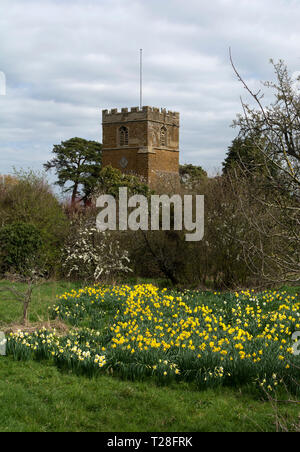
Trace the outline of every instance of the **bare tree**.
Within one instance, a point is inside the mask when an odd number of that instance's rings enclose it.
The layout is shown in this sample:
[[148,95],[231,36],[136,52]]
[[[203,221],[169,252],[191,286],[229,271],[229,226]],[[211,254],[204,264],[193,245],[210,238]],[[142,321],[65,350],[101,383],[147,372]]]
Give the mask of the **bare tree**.
[[[32,296],[34,288],[38,286],[42,280],[40,278],[35,272],[31,272],[30,276],[24,276],[8,274],[7,273],[6,278],[10,284],[1,288],[0,292],[10,292],[14,297],[18,301],[23,305],[23,309],[22,324],[27,327],[28,319],[28,312],[30,304],[32,300]],[[24,290],[20,290],[16,283],[25,283],[26,285]]]
[[273,90],[275,101],[266,107],[263,102],[264,95],[261,91],[253,92],[237,70],[230,51],[230,59],[234,72],[254,102],[254,107],[250,106],[241,99],[243,114],[238,115],[233,125],[239,128],[239,135],[252,138],[257,148],[263,157],[266,169],[264,177],[258,175],[249,177],[248,170],[242,163],[242,156],[239,170],[233,171],[230,176],[240,202],[240,214],[246,216],[256,239],[242,243],[245,255],[250,267],[265,278],[273,282],[284,281],[300,281],[300,125],[300,92],[296,83],[299,79],[293,80],[289,73],[285,63],[281,60],[276,64],[271,60],[275,72],[276,82],[263,82],[264,86]]

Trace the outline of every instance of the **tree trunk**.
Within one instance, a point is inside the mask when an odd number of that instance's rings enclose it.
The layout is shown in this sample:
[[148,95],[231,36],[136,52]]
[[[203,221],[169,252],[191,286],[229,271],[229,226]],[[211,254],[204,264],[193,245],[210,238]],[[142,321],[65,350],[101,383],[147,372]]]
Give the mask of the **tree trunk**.
[[78,190],[78,185],[79,184],[75,183],[73,188],[71,202],[71,206],[74,207],[76,203],[77,196]]

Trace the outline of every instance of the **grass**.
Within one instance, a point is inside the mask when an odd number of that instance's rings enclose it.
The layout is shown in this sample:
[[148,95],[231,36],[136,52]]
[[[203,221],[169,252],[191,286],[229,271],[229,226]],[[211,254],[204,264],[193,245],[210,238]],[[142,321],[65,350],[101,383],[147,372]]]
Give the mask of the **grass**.
[[[275,431],[274,417],[270,404],[255,399],[254,395],[247,391],[227,389],[198,392],[190,385],[185,384],[168,387],[158,387],[150,382],[145,383],[122,381],[116,378],[103,376],[96,379],[90,379],[69,374],[62,374],[53,366],[45,362],[41,363],[30,361],[23,363],[13,361],[10,357],[0,357],[0,432],[61,432],[65,431],[84,432],[132,432],[136,431],[155,432],[196,432]],[[296,408],[292,406],[283,406],[280,411],[289,423],[296,414]]]
[[[34,290],[32,300],[29,310],[29,322],[37,322],[48,319],[48,307],[54,304],[55,302],[56,295],[62,295],[66,290],[77,289],[82,285],[79,283],[73,283],[60,281],[58,282],[46,282],[38,286]],[[20,302],[19,303],[9,291],[0,292],[0,327],[16,322],[19,322],[22,317],[22,312],[23,308]],[[0,281],[0,289],[6,287],[8,283],[7,281]],[[23,284],[17,283],[16,285],[20,291],[27,287]]]
[[[267,432],[276,430],[274,410],[269,402],[260,400],[255,390],[247,387],[239,388],[219,388],[200,391],[191,383],[173,383],[168,386],[158,386],[152,381],[135,382],[123,381],[115,377],[105,376],[90,378],[60,371],[57,367],[47,361],[38,362],[33,360],[22,362],[15,361],[10,357],[0,357],[0,432],[61,432],[65,431],[84,432],[185,432],[229,432],[262,431]],[[38,287],[34,293],[29,318],[30,322],[37,322],[48,318],[48,307],[55,303],[55,296],[73,288],[78,289],[79,285],[66,282],[49,282]],[[22,315],[22,306],[12,298],[11,294],[5,292],[0,294],[0,327],[19,321]],[[287,425],[291,425],[299,415],[299,406],[290,404],[281,404],[279,410]],[[0,287],[6,286],[4,282],[0,282]]]

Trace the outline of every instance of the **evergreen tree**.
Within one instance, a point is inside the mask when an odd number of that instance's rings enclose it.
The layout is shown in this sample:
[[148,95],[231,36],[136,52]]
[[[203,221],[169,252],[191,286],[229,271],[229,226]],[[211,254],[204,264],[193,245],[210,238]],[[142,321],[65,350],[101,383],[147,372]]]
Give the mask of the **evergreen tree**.
[[[72,204],[74,204],[78,196],[86,202],[95,187],[99,173],[101,169],[102,152],[102,145],[95,141],[89,141],[81,138],[75,137],[54,146],[52,151],[55,156],[52,160],[48,161],[44,166],[46,170],[54,169],[58,177],[56,184],[63,188],[65,192],[72,192]],[[71,186],[65,186],[70,182]]]

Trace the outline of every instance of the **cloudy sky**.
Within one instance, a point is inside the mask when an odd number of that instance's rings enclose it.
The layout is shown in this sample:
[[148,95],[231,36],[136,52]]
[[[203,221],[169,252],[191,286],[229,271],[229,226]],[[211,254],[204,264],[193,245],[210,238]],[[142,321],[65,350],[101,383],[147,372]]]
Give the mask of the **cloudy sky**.
[[[0,70],[6,75],[6,96],[0,94],[0,173],[10,173],[13,167],[39,169],[51,155],[52,145],[75,136],[101,141],[101,109],[137,106],[139,102],[139,49],[144,48],[144,104],[181,112],[181,162],[201,165],[211,173],[220,168],[228,146],[238,132],[230,127],[237,113],[241,111],[239,96],[246,94],[234,75],[229,61],[228,50],[231,46],[235,63],[243,77],[253,86],[259,87],[260,80],[272,79],[273,74],[269,59],[284,59],[292,73],[300,69],[300,0],[145,0],[0,0]],[[0,84],[3,93],[3,73]]]

